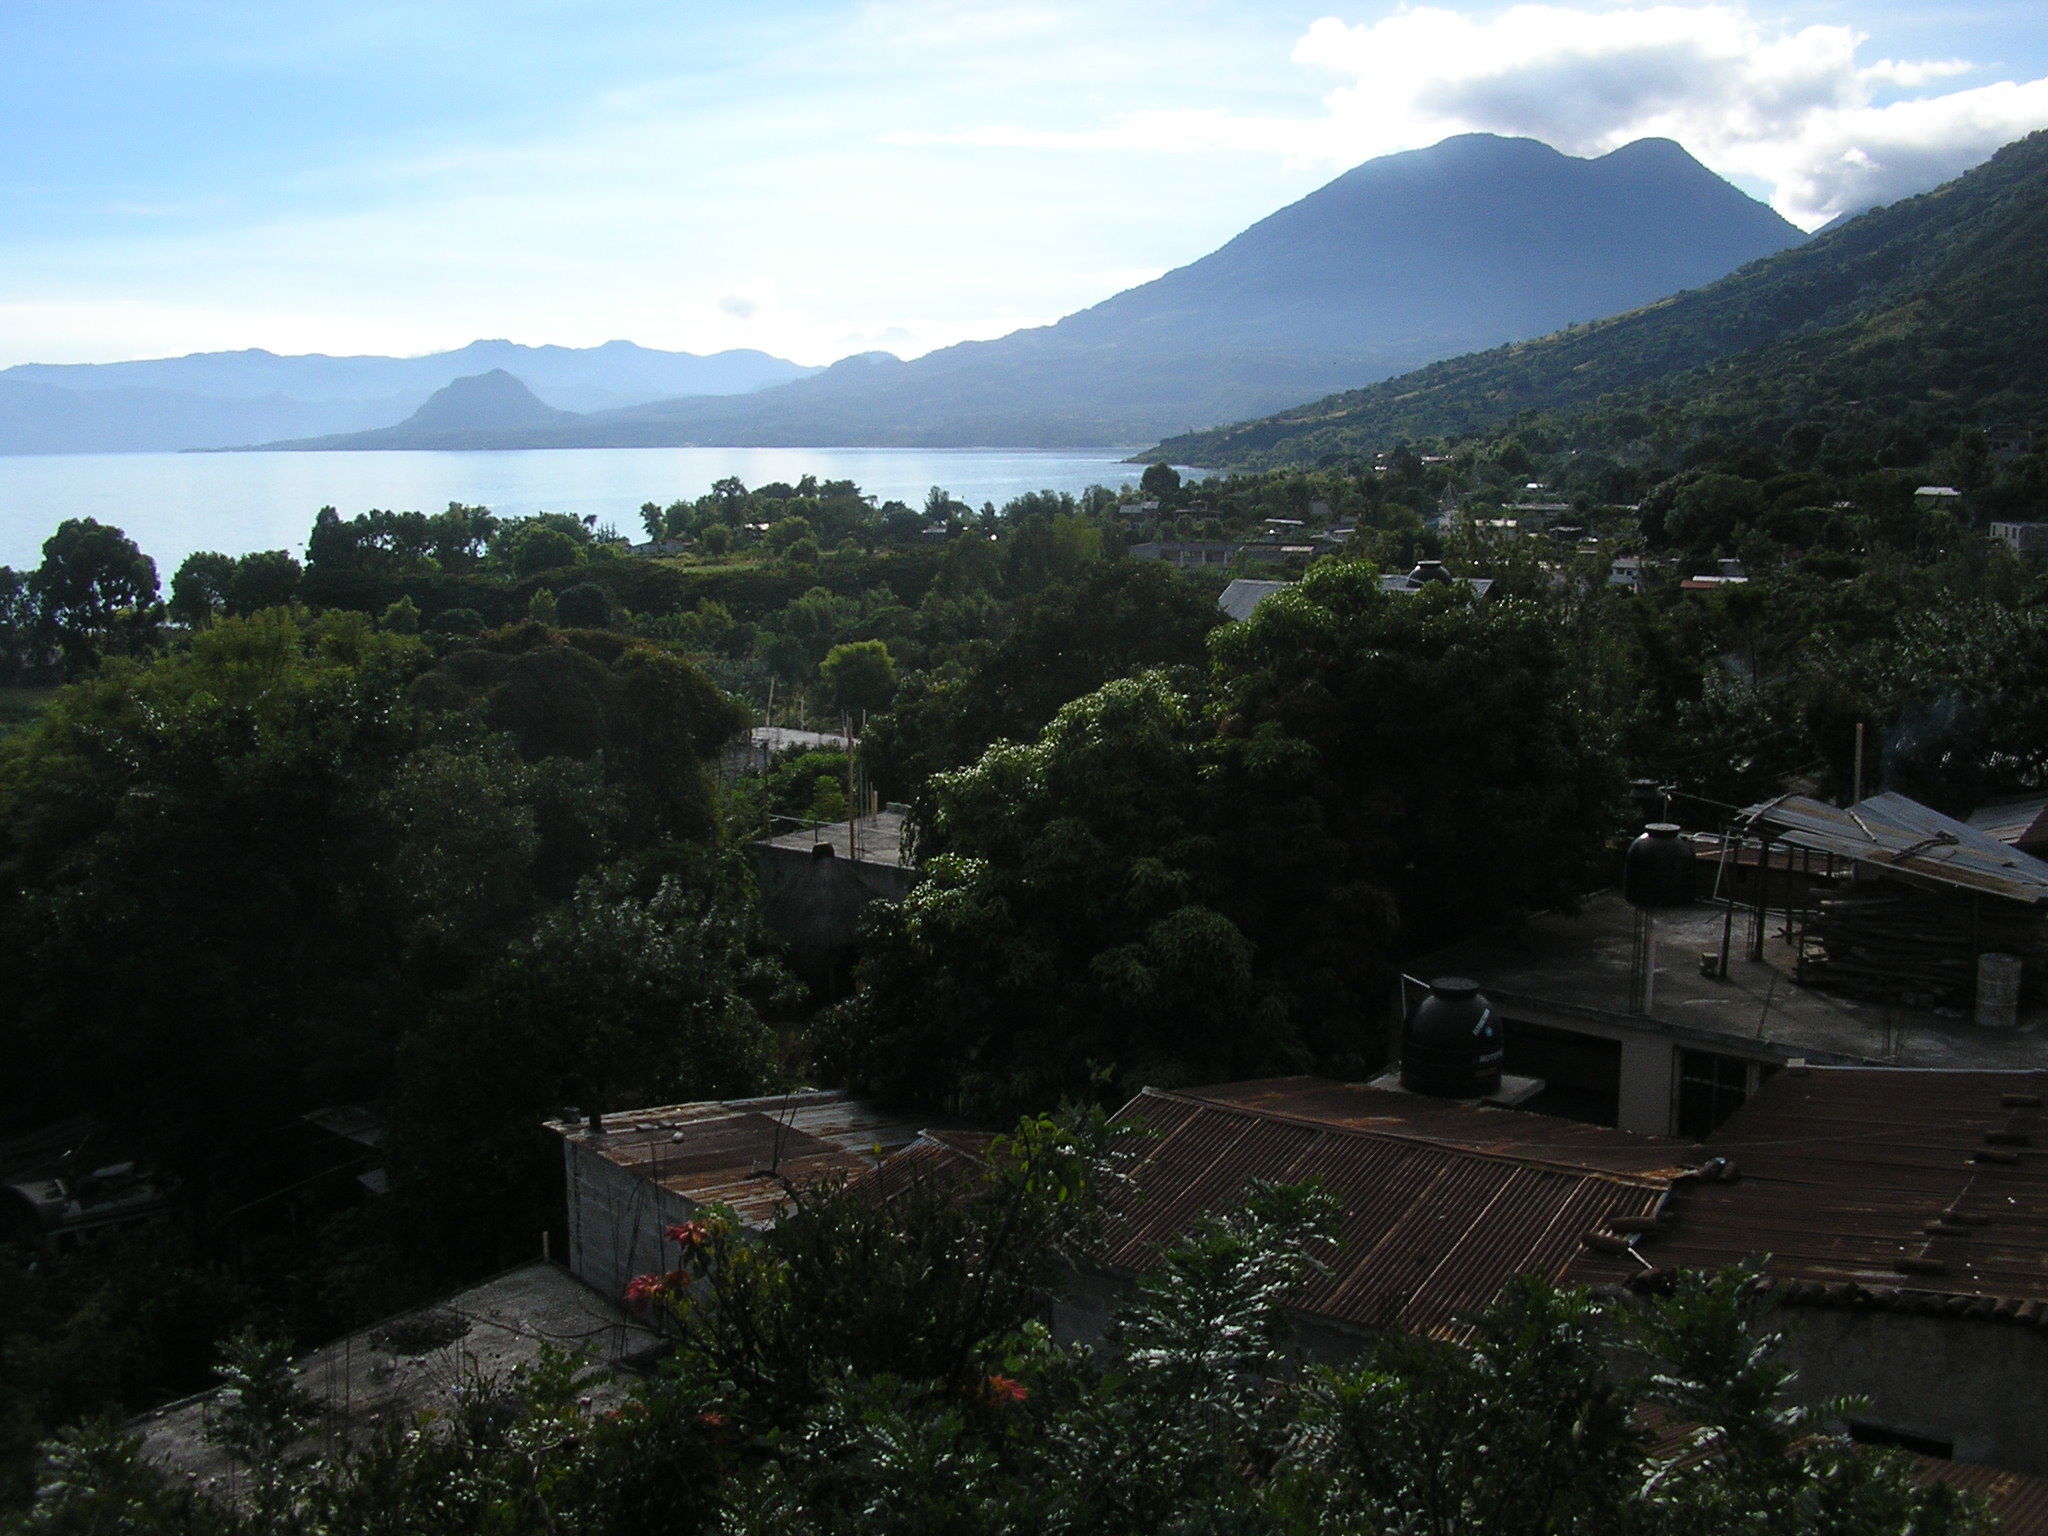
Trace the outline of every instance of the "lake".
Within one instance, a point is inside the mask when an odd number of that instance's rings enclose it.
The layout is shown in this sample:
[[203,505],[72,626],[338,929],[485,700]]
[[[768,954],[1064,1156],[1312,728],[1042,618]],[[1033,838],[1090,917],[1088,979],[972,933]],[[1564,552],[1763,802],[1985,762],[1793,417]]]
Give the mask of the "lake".
[[199,549],[234,554],[281,547],[300,553],[317,511],[328,504],[351,516],[371,509],[439,511],[452,501],[485,505],[504,515],[554,510],[612,523],[635,540],[644,537],[637,510],[644,503],[696,498],[719,479],[734,475],[750,486],[816,475],[820,480],[851,479],[876,498],[921,506],[933,484],[976,507],[1038,489],[1078,492],[1093,484],[1135,484],[1139,470],[1105,449],[1094,453],[866,448],[716,448],[705,447],[461,452],[150,453],[0,457],[0,566],[35,567],[42,543],[66,518],[89,517],[121,527],[155,560],[165,584],[187,554]]

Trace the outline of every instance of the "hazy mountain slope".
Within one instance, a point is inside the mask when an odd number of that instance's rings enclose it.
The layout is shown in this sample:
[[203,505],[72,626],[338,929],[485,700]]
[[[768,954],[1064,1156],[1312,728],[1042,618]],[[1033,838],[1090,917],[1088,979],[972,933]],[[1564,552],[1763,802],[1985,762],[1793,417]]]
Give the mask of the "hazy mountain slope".
[[1396,373],[1420,362],[1614,312],[1717,276],[1802,239],[1797,229],[1703,168],[1669,141],[1644,141],[1587,162],[1531,141],[1472,135],[1361,165],[1192,264],[1049,326],[943,350],[908,363],[877,355],[846,360],[819,375],[740,399],[682,399],[602,414],[554,442],[612,445],[701,443],[1079,446],[1143,441],[1177,427],[1226,419]]
[[652,350],[619,340],[594,348],[531,347],[500,340],[476,342],[456,351],[414,358],[286,356],[255,350],[106,364],[25,364],[0,371],[0,452],[108,451],[216,446],[383,427],[406,415],[448,382],[501,368],[515,373],[551,406],[576,411],[607,409],[678,395],[740,392],[797,379],[815,371],[758,351],[736,350],[705,356]]
[[501,368],[477,375],[458,379],[436,392],[406,420],[394,426],[363,432],[262,444],[267,449],[311,450],[356,449],[459,449],[503,447],[511,439],[528,432],[549,430],[580,421],[580,417],[545,404],[520,380]]
[[1777,431],[1801,422],[1815,430],[1854,411],[1868,417],[2037,419],[2048,410],[2048,132],[2011,144],[1985,165],[1934,191],[1847,221],[1810,241],[1702,289],[1595,325],[1434,365],[1392,380],[1232,427],[1167,439],[1157,454],[1212,467],[1253,467],[1369,452],[1398,441],[1495,429],[1526,411],[1571,412],[1605,399],[1616,412],[1671,402]]

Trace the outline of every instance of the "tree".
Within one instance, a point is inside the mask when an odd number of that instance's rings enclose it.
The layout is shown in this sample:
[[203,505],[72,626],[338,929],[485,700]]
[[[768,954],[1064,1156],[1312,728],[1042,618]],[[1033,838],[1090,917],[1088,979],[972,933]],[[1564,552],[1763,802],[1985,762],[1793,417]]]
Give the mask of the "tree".
[[157,568],[120,529],[89,519],[66,519],[43,547],[43,563],[29,579],[29,588],[73,664],[88,664],[104,654],[130,654],[146,648],[153,641],[159,617]]
[[801,516],[788,516],[771,523],[764,540],[771,552],[786,555],[795,544],[813,538],[813,529],[809,520]]
[[556,609],[561,623],[567,627],[597,629],[606,627],[612,620],[612,600],[603,588],[592,582],[582,582],[567,588],[556,601]]
[[235,558],[218,552],[194,552],[186,557],[173,577],[168,608],[171,617],[191,627],[204,627],[226,611],[237,565]]
[[578,540],[560,528],[534,520],[522,524],[511,537],[509,553],[511,565],[516,575],[523,578],[581,563],[584,548]]
[[862,715],[884,709],[898,686],[895,665],[886,644],[878,639],[837,644],[825,656],[819,666],[820,677],[836,707],[843,712]]
[[1233,883],[1216,861],[1211,825],[1220,808],[1206,788],[1201,717],[1162,677],[1151,674],[1110,684],[1062,709],[1034,743],[993,746],[973,767],[933,779],[919,843],[923,878],[901,905],[874,912],[861,989],[826,1023],[822,1047],[835,1067],[886,1099],[985,1114],[1054,1101],[1063,1093],[1122,1097],[1138,1087],[1259,1075],[1304,1064],[1299,1040],[1277,997],[1255,974],[1252,946],[1227,913]]
[[228,611],[241,617],[272,607],[288,606],[296,599],[303,571],[297,559],[284,549],[249,554],[236,561],[228,592]]
[[1140,490],[1145,497],[1158,499],[1163,503],[1170,502],[1177,494],[1181,486],[1181,477],[1171,465],[1163,461],[1151,464],[1143,472],[1140,478]]

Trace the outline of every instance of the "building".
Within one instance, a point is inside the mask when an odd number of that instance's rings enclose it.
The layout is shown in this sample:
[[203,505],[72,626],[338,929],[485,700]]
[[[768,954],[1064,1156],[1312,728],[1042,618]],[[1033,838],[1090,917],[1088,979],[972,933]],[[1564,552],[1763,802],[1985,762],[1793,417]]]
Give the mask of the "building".
[[2025,555],[2048,552],[2048,522],[1992,522],[1989,528],[1991,537],[2006,544],[2016,552]]
[[1423,559],[1405,574],[1386,574],[1381,577],[1382,591],[1409,593],[1420,591],[1434,583],[1454,583],[1463,585],[1477,597],[1484,598],[1494,584],[1492,578],[1464,577],[1452,577],[1441,560]]
[[1633,593],[1641,592],[1645,567],[1644,558],[1639,555],[1616,556],[1610,563],[1607,585]]
[[[722,779],[729,782],[747,773],[765,773],[781,757],[807,751],[843,752],[850,746],[847,736],[838,733],[820,732],[780,726],[759,725],[731,739],[721,751],[720,774]],[[856,736],[850,745],[858,748]]]
[[1754,1255],[1795,1317],[1788,1344],[1800,1396],[1812,1402],[1850,1394],[1869,1401],[1850,1429],[1860,1439],[2033,1474],[2048,1473],[2048,1131],[2042,1108],[2048,1072],[1908,1071],[1793,1065],[1776,1074],[1756,1098],[1707,1139],[1704,1150],[1726,1160],[1722,1179],[1682,1180],[1650,1229],[1633,1240],[1650,1286],[1672,1268],[1712,1268]]
[[1182,569],[1229,566],[1244,546],[1227,541],[1215,540],[1189,540],[1167,541],[1151,540],[1132,545],[1128,551],[1131,558],[1141,560],[1161,560]]
[[1747,812],[1730,835],[1697,843],[1701,901],[1645,917],[1613,891],[1591,898],[1574,914],[1538,914],[1514,934],[1476,936],[1422,960],[1420,974],[1473,976],[1506,1021],[1506,1070],[1544,1082],[1534,1107],[1644,1133],[1706,1136],[1787,1062],[1983,1070],[2048,1069],[2048,1044],[2035,1031],[2048,964],[2024,963],[2014,1028],[1982,1024],[1973,1017],[1979,945],[2033,955],[2048,900],[2048,865],[1902,798],[1875,796],[1848,812],[1800,797],[1783,797]]
[[[611,1368],[635,1360],[659,1342],[652,1330],[551,1262],[532,1262],[423,1307],[346,1336],[293,1360],[294,1383],[310,1397],[318,1421],[311,1446],[329,1457],[365,1439],[383,1425],[410,1426],[426,1416],[451,1420],[467,1395],[490,1388],[552,1348],[580,1353],[586,1366],[581,1388],[598,1410],[623,1401],[624,1389]],[[234,1500],[240,1468],[206,1433],[221,1411],[220,1388],[164,1406],[133,1421],[145,1459],[197,1490]]]
[[1956,487],[1945,485],[1924,485],[1915,488],[1914,497],[1917,504],[1927,508],[1954,508],[1960,505],[1963,493]]
[[1279,592],[1291,590],[1296,583],[1235,577],[1226,587],[1217,602],[1218,610],[1234,621],[1246,620],[1260,603]]
[[872,900],[900,901],[914,884],[917,871],[907,855],[908,815],[906,807],[892,804],[842,822],[808,823],[753,844],[749,851],[757,887],[759,909],[768,928],[788,946],[792,966],[809,981],[828,988],[838,980],[854,950],[861,910]]
[[771,1098],[682,1104],[546,1123],[563,1142],[570,1272],[604,1298],[622,1298],[633,1277],[674,1267],[662,1233],[715,1205],[730,1208],[741,1222],[757,1230],[770,1224],[789,1198],[789,1189],[811,1179],[869,1171],[919,1137],[919,1124],[878,1110],[842,1092],[806,1090]]

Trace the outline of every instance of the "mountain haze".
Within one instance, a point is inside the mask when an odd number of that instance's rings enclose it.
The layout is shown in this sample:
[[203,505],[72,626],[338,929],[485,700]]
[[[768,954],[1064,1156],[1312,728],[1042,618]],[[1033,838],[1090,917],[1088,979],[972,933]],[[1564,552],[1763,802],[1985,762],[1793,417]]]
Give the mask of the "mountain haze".
[[[1676,410],[1731,431],[1777,433],[1799,429],[1817,442],[1857,421],[1917,432],[2004,421],[2036,422],[2048,414],[2048,131],[2009,145],[1985,164],[1928,193],[1832,226],[1812,240],[1700,289],[1588,327],[1441,363],[1359,391],[1335,395],[1262,420],[1166,439],[1154,453],[1209,468],[1251,468],[1367,453],[1404,441],[1497,430],[1529,411],[1568,416],[1567,429],[1589,433],[1588,444],[1632,433],[1646,411]],[[1598,404],[1614,419],[1603,427],[1586,413]]]
[[123,451],[207,447],[381,428],[405,416],[451,381],[502,369],[513,372],[548,404],[564,411],[598,411],[677,395],[740,392],[800,378],[814,370],[750,349],[707,355],[650,350],[622,340],[582,349],[487,340],[454,351],[419,357],[280,355],[258,349],[106,364],[24,364],[0,371],[0,453]]
[[1571,158],[1532,140],[1473,135],[1365,163],[1247,230],[1208,256],[1047,327],[945,349],[907,363],[880,355],[849,359],[817,376],[740,400],[679,400],[600,414],[566,442],[613,445],[673,443],[1079,446],[1145,441],[1170,428],[1224,420],[1398,373],[1427,361],[1589,320],[1699,284],[1802,240],[1801,232],[1666,141],[1640,141],[1594,161]]

